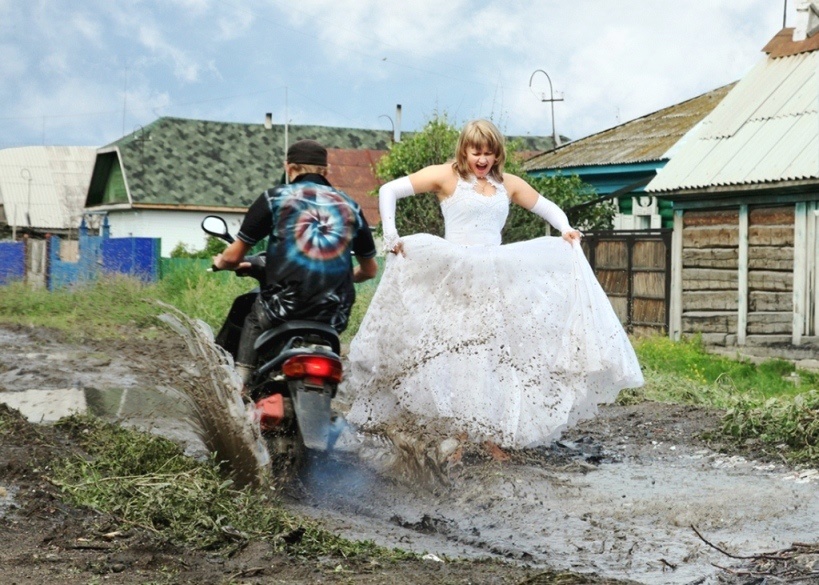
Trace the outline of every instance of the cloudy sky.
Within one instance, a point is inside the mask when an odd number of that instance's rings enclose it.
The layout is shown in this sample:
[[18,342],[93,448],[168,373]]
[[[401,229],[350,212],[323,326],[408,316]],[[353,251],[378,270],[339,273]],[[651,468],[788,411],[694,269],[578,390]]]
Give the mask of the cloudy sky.
[[490,117],[508,134],[550,135],[552,128],[550,104],[541,100],[553,83],[555,122],[559,134],[579,138],[682,101],[738,79],[763,56],[761,49],[783,25],[794,26],[795,0],[427,0],[0,0],[0,148],[38,144],[101,146],[164,116],[262,124],[265,112],[273,113],[274,122],[388,129],[396,122],[395,104],[402,104],[401,129],[418,130],[438,111],[457,124],[475,117]]

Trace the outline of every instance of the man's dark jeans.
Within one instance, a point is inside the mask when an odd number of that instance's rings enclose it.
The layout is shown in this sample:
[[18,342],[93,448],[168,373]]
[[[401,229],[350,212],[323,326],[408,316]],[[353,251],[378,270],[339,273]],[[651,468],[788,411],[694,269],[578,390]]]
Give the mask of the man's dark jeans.
[[237,365],[242,365],[254,368],[257,355],[254,345],[259,336],[265,331],[280,324],[271,321],[265,309],[261,296],[258,296],[254,302],[245,320],[240,339],[236,360]]

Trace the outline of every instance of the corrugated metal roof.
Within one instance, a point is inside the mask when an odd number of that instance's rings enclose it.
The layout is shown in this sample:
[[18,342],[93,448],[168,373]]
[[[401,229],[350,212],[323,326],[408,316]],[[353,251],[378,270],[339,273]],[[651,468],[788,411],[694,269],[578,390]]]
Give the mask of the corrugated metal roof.
[[568,144],[528,160],[524,165],[524,170],[531,171],[590,166],[625,164],[666,160],[668,151],[692,128],[716,107],[733,86],[731,84],[618,126]]
[[819,49],[819,35],[814,35],[802,41],[794,41],[793,39],[795,28],[783,28],[763,49],[770,57],[775,58],[784,57],[800,53],[813,51]]
[[759,62],[736,86],[692,134],[672,159],[647,187],[647,191],[660,192],[737,185],[745,185],[819,178],[819,58],[819,52],[813,51],[777,58],[768,57]]
[[0,150],[0,201],[3,205],[8,224],[39,229],[65,229],[78,227],[82,213],[97,149],[90,147],[38,146],[13,148]]

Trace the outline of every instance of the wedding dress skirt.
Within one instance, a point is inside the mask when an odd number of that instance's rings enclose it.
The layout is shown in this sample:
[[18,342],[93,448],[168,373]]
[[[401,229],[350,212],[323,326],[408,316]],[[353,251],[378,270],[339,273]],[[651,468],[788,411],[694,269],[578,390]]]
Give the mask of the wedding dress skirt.
[[346,421],[365,429],[412,428],[453,436],[465,433],[472,441],[491,440],[502,446],[516,448],[547,443],[557,438],[564,428],[596,413],[598,404],[613,401],[621,389],[643,385],[643,377],[632,346],[580,247],[555,236],[511,244],[464,246],[426,233],[403,237],[405,255],[389,255],[382,279],[349,351],[351,366],[346,389],[353,399]]

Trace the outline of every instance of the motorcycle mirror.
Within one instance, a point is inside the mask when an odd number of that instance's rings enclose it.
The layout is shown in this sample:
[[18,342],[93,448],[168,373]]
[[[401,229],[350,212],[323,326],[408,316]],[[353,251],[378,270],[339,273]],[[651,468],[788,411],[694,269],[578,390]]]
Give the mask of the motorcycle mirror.
[[209,235],[220,238],[231,244],[234,240],[228,230],[227,224],[223,218],[215,215],[208,215],[202,220],[201,227]]

